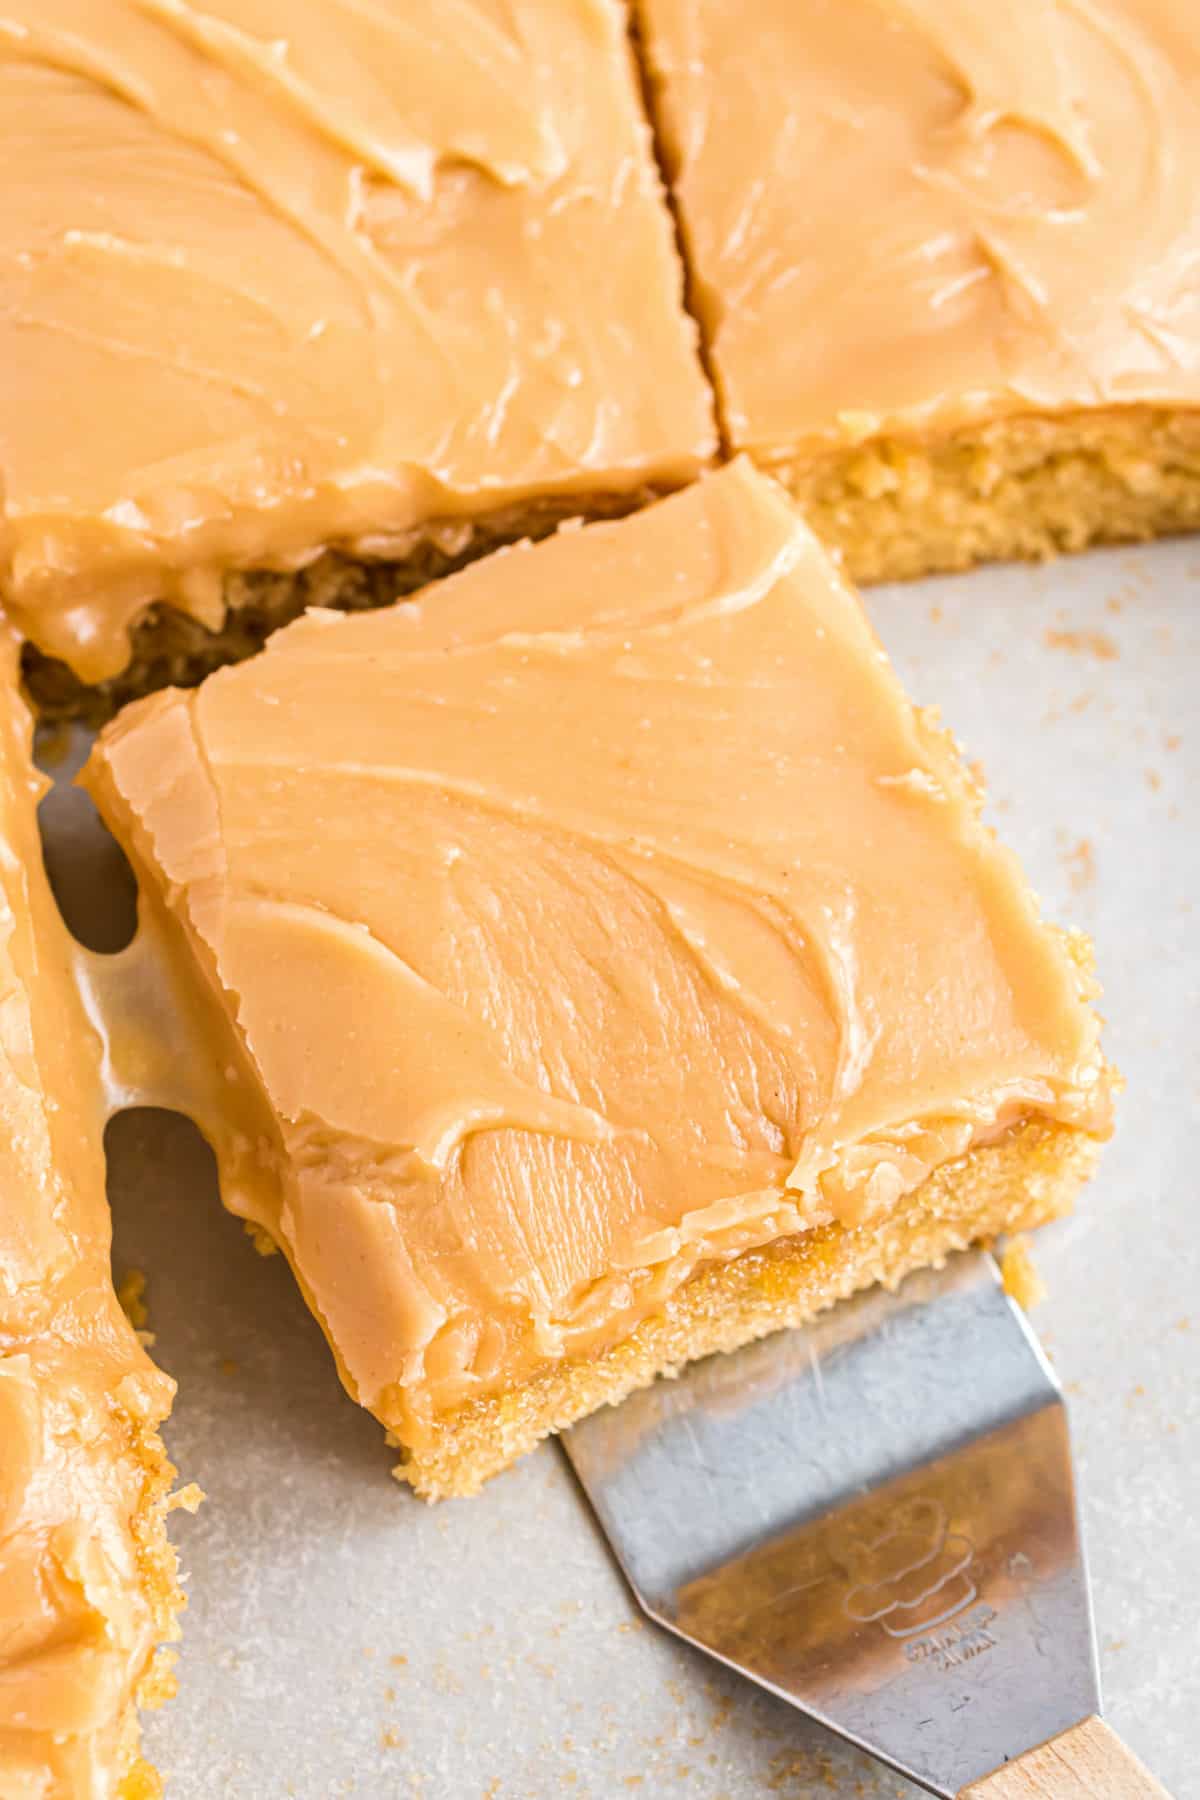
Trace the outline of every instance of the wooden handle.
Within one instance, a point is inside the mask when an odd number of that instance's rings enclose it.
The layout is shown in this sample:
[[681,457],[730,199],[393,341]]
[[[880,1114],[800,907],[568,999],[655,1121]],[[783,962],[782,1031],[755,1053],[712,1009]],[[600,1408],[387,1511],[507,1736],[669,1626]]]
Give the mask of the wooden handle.
[[1170,1800],[1165,1790],[1099,1717],[1095,1715],[962,1790],[957,1800]]

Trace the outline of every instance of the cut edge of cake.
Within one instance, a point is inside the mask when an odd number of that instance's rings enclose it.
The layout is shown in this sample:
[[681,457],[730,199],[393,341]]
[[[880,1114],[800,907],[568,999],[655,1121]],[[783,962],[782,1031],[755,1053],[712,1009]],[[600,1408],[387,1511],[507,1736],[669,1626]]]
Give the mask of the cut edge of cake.
[[[750,458],[786,490],[822,542],[862,586],[962,571],[990,562],[1041,561],[1090,548],[1200,531],[1200,411],[1134,408],[1000,419],[929,439],[874,434],[846,447],[792,457],[750,449]],[[214,671],[256,654],[271,635],[313,606],[353,612],[387,606],[509,544],[548,536],[563,525],[621,518],[687,484],[661,481],[624,493],[598,492],[426,527],[407,558],[371,560],[331,548],[299,571],[231,570],[223,578],[224,621],[216,631],[166,601],[151,604],[133,626],[130,664],[118,675],[92,685],[27,639],[22,654],[24,684],[38,716],[48,722],[76,719],[100,726],[133,700],[167,686],[193,687]]]
[[435,1423],[428,1447],[405,1452],[394,1473],[427,1501],[469,1496],[545,1438],[554,1435],[603,1405],[615,1405],[656,1379],[676,1377],[687,1364],[712,1354],[729,1352],[776,1331],[802,1326],[839,1301],[879,1283],[891,1288],[920,1267],[939,1267],[954,1252],[1040,1226],[1069,1212],[1077,1191],[1093,1173],[1101,1142],[1075,1126],[1033,1119],[996,1144],[977,1147],[955,1162],[941,1166],[889,1216],[854,1227],[832,1223],[742,1254],[730,1262],[706,1266],[627,1338],[598,1356],[557,1364],[518,1389],[472,1403]]
[[[163,1778],[141,1754],[141,1712],[162,1706],[175,1692],[172,1643],[180,1637],[178,1615],[186,1604],[166,1521],[175,1505],[194,1506],[199,1490],[172,1494],[177,1473],[158,1431],[168,1413],[175,1384],[150,1361],[112,1286],[97,1047],[83,1042],[90,1029],[73,982],[71,943],[45,876],[35,817],[44,784],[31,760],[32,719],[15,686],[16,640],[0,633],[0,780],[5,784],[4,881],[0,888],[0,976],[9,975],[13,1040],[0,1046],[4,1117],[12,1122],[14,1143],[4,1145],[0,1176],[27,1188],[43,1177],[51,1186],[46,1209],[31,1197],[29,1222],[13,1221],[0,1310],[0,1374],[11,1375],[6,1400],[5,1483],[0,1494],[0,1568],[18,1596],[36,1583],[51,1626],[48,1642],[26,1608],[0,1659],[0,1777],[39,1783],[29,1793],[113,1793],[117,1800],[159,1800]],[[81,1116],[56,1128],[65,1099],[43,1084],[40,1044],[78,1043],[80,1091],[67,1096]],[[103,1385],[81,1392],[72,1360],[103,1369]],[[54,1727],[56,1678],[66,1691],[66,1711]],[[120,1609],[113,1613],[113,1586],[121,1586]]]
[[125,1764],[117,1791],[119,1800],[159,1800],[166,1790],[162,1775],[142,1754],[140,1713],[156,1711],[176,1696],[177,1682],[174,1670],[176,1653],[168,1647],[181,1637],[179,1618],[188,1601],[179,1580],[178,1555],[167,1533],[167,1517],[181,1499],[194,1511],[186,1490],[181,1497],[174,1488],[178,1472],[170,1460],[157,1426],[132,1424],[131,1450],[144,1472],[140,1506],[129,1522],[137,1547],[143,1592],[149,1602],[154,1633],[158,1641],[137,1683],[122,1726]]
[[849,447],[783,458],[757,452],[754,459],[785,486],[823,542],[842,557],[849,575],[865,584],[964,570],[984,562],[1046,559],[1102,544],[1137,542],[1200,529],[1200,411],[1133,406],[999,419],[924,439],[874,434]]
[[22,652],[22,679],[38,718],[49,723],[78,719],[94,727],[107,722],[132,701],[167,686],[193,687],[217,670],[255,655],[273,634],[314,606],[353,613],[388,606],[507,545],[543,538],[563,526],[621,517],[684,486],[708,464],[699,461],[692,473],[645,482],[627,491],[599,488],[588,494],[543,495],[527,503],[472,517],[435,519],[414,530],[407,555],[373,558],[330,547],[297,570],[229,569],[221,577],[223,622],[214,630],[167,600],[151,602],[131,626],[131,659],[120,673],[97,683],[87,683],[68,665],[26,638]]

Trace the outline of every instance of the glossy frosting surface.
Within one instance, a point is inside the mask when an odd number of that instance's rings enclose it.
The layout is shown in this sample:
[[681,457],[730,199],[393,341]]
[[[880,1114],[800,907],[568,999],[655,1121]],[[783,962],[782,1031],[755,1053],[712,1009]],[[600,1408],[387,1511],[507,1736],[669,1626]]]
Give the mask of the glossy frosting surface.
[[547,1359],[597,1348],[628,1332],[702,1264],[831,1219],[855,1221],[890,1208],[938,1164],[1033,1114],[1105,1130],[1108,1104],[1093,1015],[1062,939],[1042,926],[1015,864],[978,822],[976,797],[948,739],[907,702],[855,598],[775,486],[741,461],[631,518],[498,553],[409,602],[369,616],[311,612],[248,663],[132,706],[100,739],[86,781],[138,867],[167,936],[219,1002],[193,1061],[228,1073],[242,1113],[201,1119],[216,1141],[227,1203],[263,1224],[288,1252],[353,1391],[412,1441],[431,1415],[516,1380]]
[[122,665],[129,618],[164,594],[212,625],[220,621],[220,572],[227,567],[292,566],[330,543],[402,555],[419,527],[552,496],[624,491],[684,479],[713,448],[709,401],[680,297],[682,278],[632,73],[622,7],[610,0],[171,0],[0,0],[0,475],[6,477],[16,613],[24,630],[94,680]]
[[109,1267],[110,1225],[105,1193],[98,1039],[80,1007],[71,975],[72,946],[44,880],[34,807],[43,787],[28,761],[29,725],[15,686],[15,643],[3,641],[0,692],[0,1792],[6,1800],[110,1800],[133,1752],[131,1701],[164,1626],[146,1568],[155,1548],[136,1528],[147,1474],[148,1435],[168,1410],[174,1385],[149,1362],[114,1296]]
[[1200,43],[1191,9],[1175,0],[1015,0],[1001,9],[964,0],[638,0],[703,316],[732,442],[766,454],[831,447],[878,432],[921,434],[1005,414],[1137,403],[1200,405],[1200,219],[1193,199],[1200,174]]

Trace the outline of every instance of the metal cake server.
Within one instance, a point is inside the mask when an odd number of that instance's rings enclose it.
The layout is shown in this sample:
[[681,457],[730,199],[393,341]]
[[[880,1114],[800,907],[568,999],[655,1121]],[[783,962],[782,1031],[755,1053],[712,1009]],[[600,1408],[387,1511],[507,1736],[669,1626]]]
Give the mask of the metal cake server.
[[896,1293],[875,1289],[832,1310],[807,1329],[776,1334],[729,1356],[713,1356],[577,1423],[562,1439],[596,1515],[643,1609],[657,1622],[751,1678],[944,1800],[1163,1800],[1166,1793],[1101,1721],[1096,1655],[1063,1395],[1022,1311],[1005,1295],[992,1257],[978,1251],[909,1278]]

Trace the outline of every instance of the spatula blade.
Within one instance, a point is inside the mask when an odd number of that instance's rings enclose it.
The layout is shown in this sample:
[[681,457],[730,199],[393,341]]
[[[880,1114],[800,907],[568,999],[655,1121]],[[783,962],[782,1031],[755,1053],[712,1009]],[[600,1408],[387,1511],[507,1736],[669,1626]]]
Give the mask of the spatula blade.
[[651,1617],[779,1695],[937,1795],[947,1796],[1100,1709],[1095,1649],[1062,1393],[1023,1315],[1004,1293],[991,1257],[972,1252],[907,1280],[896,1294],[877,1289],[837,1308],[805,1330],[780,1333],[728,1356],[710,1358],[584,1420],[563,1437],[576,1472],[641,1605]]

